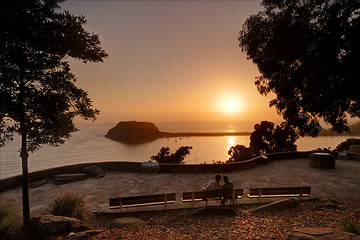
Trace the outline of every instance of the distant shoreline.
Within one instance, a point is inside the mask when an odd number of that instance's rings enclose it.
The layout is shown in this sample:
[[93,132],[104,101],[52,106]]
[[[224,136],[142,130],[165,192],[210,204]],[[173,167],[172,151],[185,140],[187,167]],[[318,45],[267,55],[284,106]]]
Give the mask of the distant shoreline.
[[172,137],[187,137],[206,136],[250,136],[251,134],[251,132],[204,132],[206,133],[198,132],[193,132],[177,133],[173,133],[163,132],[165,138]]
[[154,123],[147,122],[125,121],[120,121],[115,127],[111,128],[105,136],[106,137],[115,141],[132,144],[148,142],[153,141],[160,138],[188,137],[198,137],[205,136],[203,137],[216,136],[248,136],[252,134],[249,132],[188,132],[174,133],[159,131],[158,127],[156,127]]

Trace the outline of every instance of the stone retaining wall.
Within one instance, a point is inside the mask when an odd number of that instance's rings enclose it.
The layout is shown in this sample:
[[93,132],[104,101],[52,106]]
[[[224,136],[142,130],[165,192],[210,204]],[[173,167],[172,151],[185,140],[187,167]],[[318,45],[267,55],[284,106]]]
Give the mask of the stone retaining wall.
[[[92,165],[96,165],[104,170],[114,171],[131,172],[139,172],[140,170],[141,162],[98,162],[94,163],[90,163],[71,165],[53,168],[32,172],[29,173],[29,181],[34,182],[43,179],[48,179],[55,175],[69,173],[84,173],[84,168]],[[0,180],[0,192],[2,192],[22,185],[22,175],[16,176]]]
[[[246,161],[235,163],[213,164],[160,164],[159,173],[195,173],[218,172],[222,172],[239,171],[255,167],[267,162],[261,157],[257,157]],[[141,172],[141,162],[97,162],[95,163],[91,163],[71,165],[48,169],[29,173],[30,182],[37,181],[43,179],[48,179],[55,175],[69,173],[83,173],[86,166],[96,165],[105,170],[111,171],[134,172]],[[266,155],[269,161],[292,159],[307,159],[311,152],[307,151],[299,152],[272,153]],[[16,176],[0,180],[0,192],[11,189],[22,185],[22,175]],[[350,160],[360,161],[360,154],[352,153],[347,153]]]

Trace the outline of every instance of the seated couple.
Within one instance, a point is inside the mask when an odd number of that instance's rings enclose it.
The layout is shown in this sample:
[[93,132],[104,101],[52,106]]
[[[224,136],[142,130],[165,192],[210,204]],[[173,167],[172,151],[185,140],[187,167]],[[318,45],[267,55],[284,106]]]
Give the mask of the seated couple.
[[[229,181],[229,179],[227,175],[221,176],[223,175],[218,174],[215,176],[215,180],[209,182],[204,190],[222,190],[233,189],[233,183]],[[224,205],[227,199],[223,198],[221,200],[221,204]],[[222,176],[223,177],[224,183],[222,186],[220,182]]]

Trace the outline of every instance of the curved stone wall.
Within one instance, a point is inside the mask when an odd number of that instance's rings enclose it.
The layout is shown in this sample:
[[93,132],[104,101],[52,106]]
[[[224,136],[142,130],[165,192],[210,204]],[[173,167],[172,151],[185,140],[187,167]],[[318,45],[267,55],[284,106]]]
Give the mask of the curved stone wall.
[[[266,163],[265,159],[261,157],[257,157],[246,161],[235,163],[213,164],[160,164],[159,171],[161,173],[194,173],[217,172],[222,172],[239,171],[255,167]],[[106,171],[137,172],[141,171],[140,167],[142,163],[140,162],[97,162],[95,163],[91,163],[71,165],[48,169],[29,173],[30,182],[38,181],[38,180],[50,178],[54,175],[68,173],[82,173],[84,168],[91,165],[96,165]],[[266,156],[269,161],[292,159],[299,159],[303,158],[307,159],[309,154],[313,152],[305,151],[303,152],[291,152],[266,154]],[[20,186],[22,183],[22,175],[12,177],[0,180],[0,192]],[[360,161],[360,154],[348,153],[349,160],[353,160]]]

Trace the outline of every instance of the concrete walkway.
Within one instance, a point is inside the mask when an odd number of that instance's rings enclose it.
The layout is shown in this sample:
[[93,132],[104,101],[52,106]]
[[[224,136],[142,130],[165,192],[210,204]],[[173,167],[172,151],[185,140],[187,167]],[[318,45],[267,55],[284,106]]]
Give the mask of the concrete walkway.
[[[108,199],[111,197],[145,195],[150,194],[176,192],[177,198],[175,204],[168,205],[168,208],[174,208],[191,207],[191,203],[181,203],[182,192],[186,191],[199,190],[211,180],[213,180],[215,174],[209,173],[202,173],[192,174],[179,173],[175,174],[171,173],[152,174],[115,172],[107,171],[105,177],[100,179],[89,179],[64,185],[54,185],[50,182],[40,187],[30,189],[30,202],[32,215],[41,215],[60,193],[69,191],[77,193],[83,194],[88,203],[91,211],[110,211],[108,207]],[[255,168],[236,172],[223,173],[228,175],[235,187],[244,189],[244,195],[248,193],[250,187],[273,187],[296,186],[311,186],[312,190],[311,197],[329,198],[339,200],[351,200],[360,199],[360,162],[344,160],[336,160],[336,169],[319,169],[310,167],[307,159],[297,159],[295,160],[283,160],[273,161],[268,164],[259,166]],[[0,201],[4,201],[9,203],[21,213],[22,202],[21,191],[21,187],[0,193]],[[151,206],[153,207],[132,208],[128,208],[123,211],[163,209],[163,206]],[[257,200],[248,198],[245,196],[238,202],[256,202]],[[204,202],[195,204],[197,206],[204,206]],[[220,203],[212,201],[212,203],[217,205]]]

